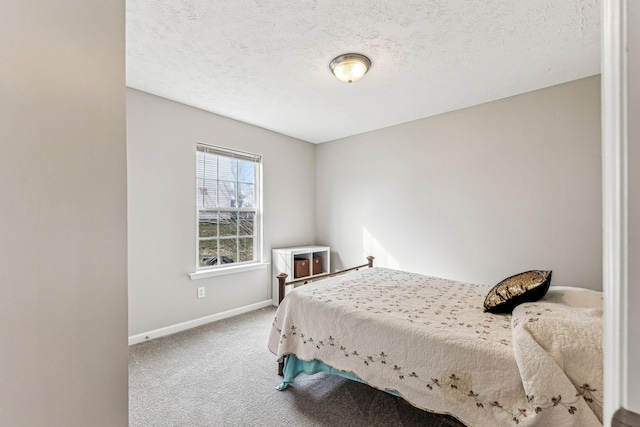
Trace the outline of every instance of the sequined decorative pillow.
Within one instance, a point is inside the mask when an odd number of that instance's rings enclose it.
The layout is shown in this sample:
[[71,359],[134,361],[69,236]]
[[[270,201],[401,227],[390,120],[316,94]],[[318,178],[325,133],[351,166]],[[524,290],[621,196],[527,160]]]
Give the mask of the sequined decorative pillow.
[[511,313],[514,307],[525,302],[533,302],[542,298],[546,293],[550,285],[552,272],[548,271],[532,270],[509,277],[503,280],[493,287],[485,298],[484,305],[485,311],[493,313]]

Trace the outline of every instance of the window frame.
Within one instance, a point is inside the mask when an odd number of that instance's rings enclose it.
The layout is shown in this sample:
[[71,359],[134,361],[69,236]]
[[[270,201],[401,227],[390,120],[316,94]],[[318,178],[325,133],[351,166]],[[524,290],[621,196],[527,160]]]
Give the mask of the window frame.
[[[199,142],[196,142],[195,174],[194,174],[196,193],[195,213],[196,225],[195,252],[195,273],[189,273],[192,279],[220,274],[226,274],[238,271],[247,271],[259,268],[264,265],[263,258],[262,202],[262,155]],[[198,175],[198,152],[238,160],[250,161],[254,164],[253,183],[254,188],[253,207],[227,206],[218,206],[217,201],[219,200],[218,191],[220,182],[231,182],[236,185],[236,189],[242,184],[246,184],[237,173],[234,181],[221,179],[216,166],[216,206],[207,208],[199,204],[197,200],[200,195],[199,179],[206,179],[206,174]],[[249,261],[241,261],[237,260],[231,263],[225,263],[214,265],[201,265],[200,244],[203,240],[213,240],[217,242],[216,256],[220,257],[220,241],[236,239],[236,255],[240,254],[240,242],[242,238],[253,238],[253,259]],[[208,211],[219,215],[223,213],[237,214],[236,220],[236,234],[224,236],[220,232],[220,223],[216,225],[217,229],[216,236],[203,238],[200,234],[201,218],[201,211]],[[253,235],[242,235],[240,224],[237,218],[244,213],[253,213]]]

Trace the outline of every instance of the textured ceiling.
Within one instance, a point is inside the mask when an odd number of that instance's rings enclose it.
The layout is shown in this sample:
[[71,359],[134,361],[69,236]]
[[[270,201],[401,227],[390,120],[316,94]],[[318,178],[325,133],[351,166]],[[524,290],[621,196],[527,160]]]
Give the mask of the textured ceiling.
[[[600,70],[600,0],[594,0],[317,0],[127,0],[127,85],[131,87],[310,142],[324,142],[490,101],[597,74]],[[329,63],[335,56],[349,52],[363,53],[372,60],[372,68],[361,81],[351,84],[339,82],[330,72]]]

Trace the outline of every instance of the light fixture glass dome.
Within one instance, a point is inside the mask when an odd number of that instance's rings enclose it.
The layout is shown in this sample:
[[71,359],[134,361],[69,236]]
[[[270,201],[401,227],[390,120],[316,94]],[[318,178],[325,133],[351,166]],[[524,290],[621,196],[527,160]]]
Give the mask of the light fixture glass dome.
[[370,59],[363,55],[354,53],[350,53],[341,55],[332,60],[330,64],[330,67],[333,73],[340,81],[350,83],[354,82],[362,78],[367,72],[371,65]]

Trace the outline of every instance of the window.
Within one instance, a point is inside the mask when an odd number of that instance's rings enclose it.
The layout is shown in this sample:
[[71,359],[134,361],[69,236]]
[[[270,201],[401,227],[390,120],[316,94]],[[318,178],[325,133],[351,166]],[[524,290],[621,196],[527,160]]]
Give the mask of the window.
[[260,178],[261,156],[197,143],[196,160],[196,202],[198,221],[198,242],[197,263],[198,269],[218,268],[226,264],[261,262],[260,223]]

